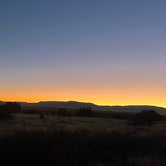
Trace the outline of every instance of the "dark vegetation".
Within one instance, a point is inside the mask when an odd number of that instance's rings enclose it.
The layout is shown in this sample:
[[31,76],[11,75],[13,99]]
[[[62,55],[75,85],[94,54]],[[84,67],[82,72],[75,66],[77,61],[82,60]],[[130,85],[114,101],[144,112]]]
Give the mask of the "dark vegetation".
[[13,118],[12,117],[11,112],[13,113],[20,112],[21,111],[21,107],[18,103],[14,102],[6,102],[6,103],[0,106],[0,120],[5,120]]
[[0,111],[11,112],[15,112],[13,113],[17,112],[20,112],[21,111],[21,107],[20,104],[19,104],[16,102],[6,102],[6,103],[0,106]]
[[23,165],[24,163],[29,164],[35,164],[39,165],[42,164],[62,166],[70,165],[75,166],[166,166],[166,146],[165,141],[166,137],[162,133],[159,135],[148,135],[142,136],[138,134],[136,128],[139,126],[149,128],[155,124],[165,121],[165,117],[152,110],[144,110],[136,114],[118,112],[106,112],[94,111],[90,108],[81,108],[77,110],[68,110],[64,108],[59,108],[54,111],[26,110],[22,110],[19,104],[10,102],[0,106],[0,120],[8,120],[12,119],[13,115],[18,113],[25,114],[39,115],[39,119],[46,119],[48,115],[51,116],[55,116],[60,118],[75,116],[86,118],[87,117],[93,118],[94,117],[98,117],[114,119],[125,120],[128,125],[135,129],[135,134],[127,133],[122,134],[117,131],[111,132],[98,132],[90,133],[86,130],[68,131],[54,127],[54,130],[40,131],[42,130],[35,131],[17,130],[14,135],[0,137],[0,156],[1,162]]
[[143,110],[142,112],[138,113],[135,115],[130,119],[129,120],[129,124],[132,125],[139,126],[143,126],[145,125],[150,126],[157,122],[158,121],[162,120],[162,116],[154,111],[155,110]]
[[[44,133],[40,132],[30,133],[16,133],[14,136],[1,139],[0,144],[0,150],[1,162],[5,161],[6,165],[9,162],[21,164],[23,159],[26,164],[45,164],[63,166],[67,165],[80,166],[98,166],[96,165],[113,166],[166,166],[166,161],[165,157],[166,155],[166,146],[162,137],[149,137],[133,136],[103,133],[103,134],[92,135],[90,136],[83,132],[76,132],[74,133],[61,131],[57,130],[52,133]],[[10,158],[10,160],[7,159]]]

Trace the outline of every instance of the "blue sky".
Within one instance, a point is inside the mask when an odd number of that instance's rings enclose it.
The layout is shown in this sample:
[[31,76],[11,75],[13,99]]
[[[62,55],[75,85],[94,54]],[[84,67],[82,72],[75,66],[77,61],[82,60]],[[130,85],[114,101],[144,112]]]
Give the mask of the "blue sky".
[[[165,86],[166,80],[164,76],[166,56],[165,55],[166,49],[165,45],[166,35],[165,31],[166,27],[166,22],[165,18],[166,14],[166,1],[162,0],[13,0],[1,0],[0,5],[0,67],[1,83],[2,99],[37,100],[69,99],[90,100],[103,104],[154,104],[161,105],[161,98],[164,99],[166,90]],[[138,94],[134,101],[131,100],[135,94]],[[143,90],[142,97],[139,91]],[[98,97],[94,98],[94,92]],[[72,96],[73,92],[76,95]],[[47,90],[47,95],[45,96]]]

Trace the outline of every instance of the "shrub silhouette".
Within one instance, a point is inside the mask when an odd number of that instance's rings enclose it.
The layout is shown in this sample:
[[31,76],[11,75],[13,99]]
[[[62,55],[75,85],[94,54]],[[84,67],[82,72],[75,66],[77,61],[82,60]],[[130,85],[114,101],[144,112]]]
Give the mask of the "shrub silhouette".
[[20,104],[19,104],[15,102],[6,102],[2,107],[3,110],[7,112],[20,112],[21,111],[21,107]]
[[9,119],[13,117],[12,116],[11,113],[21,111],[21,107],[18,103],[14,102],[6,102],[6,103],[0,106],[0,119],[3,120]]
[[150,126],[157,121],[161,120],[161,118],[162,118],[160,114],[159,114],[153,110],[144,110],[138,113],[133,117],[130,119],[130,124],[135,125],[145,125]]

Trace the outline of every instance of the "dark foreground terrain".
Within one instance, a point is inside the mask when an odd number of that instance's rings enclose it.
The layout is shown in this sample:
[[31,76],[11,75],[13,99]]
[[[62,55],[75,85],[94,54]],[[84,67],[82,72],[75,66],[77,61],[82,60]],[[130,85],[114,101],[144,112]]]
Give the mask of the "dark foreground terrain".
[[41,163],[50,164],[62,166],[60,165],[87,166],[96,166],[100,165],[111,166],[157,166],[166,165],[166,150],[165,139],[158,137],[129,136],[112,134],[98,134],[91,136],[81,132],[75,133],[55,131],[54,133],[49,133],[45,134],[40,132],[30,133],[18,133],[14,136],[1,139],[0,149],[1,157],[1,162],[3,161],[6,163],[10,162],[20,164],[24,161],[25,163],[32,164],[43,164]]
[[42,164],[62,166],[70,165],[75,166],[166,166],[166,145],[165,141],[166,135],[166,125],[165,120],[158,121],[150,124],[134,124],[130,122],[127,119],[90,117],[66,117],[48,116],[42,117],[36,114],[21,114],[14,114],[9,118],[0,121],[0,162],[20,165],[29,164]]
[[87,108],[86,109],[72,110],[60,109],[56,111],[26,110],[28,111],[21,110],[20,106],[16,103],[7,103],[1,106],[0,113],[0,161],[5,165],[9,164],[22,165],[42,165],[40,164],[63,166],[69,165],[74,166],[166,166],[166,117],[159,114],[153,110],[144,110],[135,114],[131,113],[99,112],[95,112]]

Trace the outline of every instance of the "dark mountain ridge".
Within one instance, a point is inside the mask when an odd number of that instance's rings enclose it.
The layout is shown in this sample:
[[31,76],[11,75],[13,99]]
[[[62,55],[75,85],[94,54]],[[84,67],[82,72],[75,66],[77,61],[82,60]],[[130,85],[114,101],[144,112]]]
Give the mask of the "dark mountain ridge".
[[[41,101],[37,103],[19,102],[22,108],[23,109],[27,110],[28,109],[34,109],[43,110],[52,109],[50,110],[62,108],[69,109],[76,109],[85,108],[89,108],[93,110],[100,111],[106,111],[119,112],[123,112],[136,113],[140,112],[144,110],[153,110],[162,115],[166,115],[166,108],[162,107],[153,106],[143,105],[137,105],[119,106],[104,106],[98,105],[91,103],[86,102],[68,101]],[[0,102],[1,105],[6,102]]]

